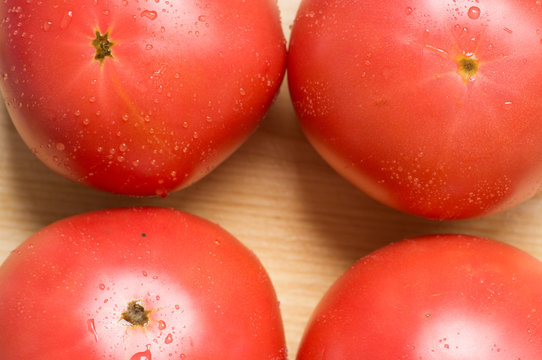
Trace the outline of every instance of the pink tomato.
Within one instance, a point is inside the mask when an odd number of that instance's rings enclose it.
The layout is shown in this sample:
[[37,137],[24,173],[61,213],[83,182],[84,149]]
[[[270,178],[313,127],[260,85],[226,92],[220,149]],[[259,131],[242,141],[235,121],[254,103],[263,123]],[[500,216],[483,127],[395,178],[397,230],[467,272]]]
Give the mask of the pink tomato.
[[416,238],[398,242],[378,250],[360,260],[333,284],[316,309],[308,326],[298,353],[297,360],[391,360],[525,360],[542,358],[542,289],[539,285],[542,278],[542,262],[512,246],[492,240],[462,235],[446,235]]
[[285,342],[278,302],[270,279],[255,255],[220,227],[202,219],[179,211],[157,208],[131,208],[100,211],[76,216],[56,222],[33,235],[10,255],[0,268],[0,359],[13,360],[100,360],[104,359],[143,360],[180,360],[241,359],[286,360]]
[[0,72],[3,76],[0,86],[13,122],[29,147],[46,165],[72,180],[114,193],[134,195],[163,195],[192,183],[208,173],[239,147],[256,128],[276,95],[285,72],[286,52],[277,4],[272,0],[245,1],[241,0],[202,1],[198,0],[155,1],[117,0],[71,0],[31,1],[7,0],[0,3]]
[[375,199],[394,208],[420,216],[438,219],[450,219],[479,217],[509,208],[537,194],[542,181],[542,103],[540,97],[542,87],[542,6],[534,0],[441,0],[398,0],[382,1],[360,0],[303,0],[292,30],[288,68],[289,84],[294,104],[305,133],[318,151],[338,172]]

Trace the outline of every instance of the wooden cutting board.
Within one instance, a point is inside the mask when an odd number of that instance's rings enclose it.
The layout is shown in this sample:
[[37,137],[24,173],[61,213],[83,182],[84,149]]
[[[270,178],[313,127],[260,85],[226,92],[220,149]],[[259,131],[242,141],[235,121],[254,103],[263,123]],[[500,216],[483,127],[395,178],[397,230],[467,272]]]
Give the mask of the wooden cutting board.
[[[482,219],[448,222],[429,221],[400,213],[377,203],[337,175],[318,155],[304,138],[296,119],[286,84],[283,85],[279,96],[259,129],[240,150],[207,177],[189,188],[164,198],[134,199],[104,193],[75,184],[58,176],[39,162],[22,141],[12,125],[3,105],[0,109],[0,261],[4,260],[15,247],[37,230],[61,218],[97,209],[136,205],[151,205],[172,207],[190,212],[218,223],[253,250],[267,269],[276,288],[283,315],[290,359],[294,359],[305,326],[315,305],[334,280],[360,257],[392,241],[419,235],[455,232],[489,237],[515,245],[542,259],[542,194],[509,211]],[[279,0],[285,36],[288,37],[300,0]]]

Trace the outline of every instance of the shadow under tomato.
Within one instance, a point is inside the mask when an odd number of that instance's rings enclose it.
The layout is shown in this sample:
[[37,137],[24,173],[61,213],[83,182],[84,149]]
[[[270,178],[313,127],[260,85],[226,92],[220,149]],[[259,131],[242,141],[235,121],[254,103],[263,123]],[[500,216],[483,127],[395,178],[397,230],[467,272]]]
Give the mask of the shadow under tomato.
[[501,213],[474,219],[440,221],[427,219],[403,213],[381,204],[374,200],[343,178],[325,162],[304,137],[304,145],[299,145],[300,151],[292,153],[292,161],[299,163],[296,167],[298,180],[296,192],[300,203],[304,204],[304,213],[309,217],[318,240],[332,255],[341,259],[345,268],[361,257],[391,242],[406,238],[432,234],[455,233],[487,237],[505,242],[517,244],[526,249],[528,240],[521,246],[521,237],[518,232],[522,231],[522,224],[536,223],[536,217],[530,209],[537,208],[536,213],[540,216],[542,194],[512,209]]
[[4,160],[1,164],[2,179],[1,190],[5,195],[3,201],[4,211],[13,211],[19,213],[19,217],[25,216],[24,223],[30,225],[32,231],[36,231],[42,227],[62,218],[73,215],[102,208],[141,205],[141,199],[124,197],[99,191],[66,179],[47,167],[34,155],[21,138],[3,105],[1,116],[1,129],[0,133]]

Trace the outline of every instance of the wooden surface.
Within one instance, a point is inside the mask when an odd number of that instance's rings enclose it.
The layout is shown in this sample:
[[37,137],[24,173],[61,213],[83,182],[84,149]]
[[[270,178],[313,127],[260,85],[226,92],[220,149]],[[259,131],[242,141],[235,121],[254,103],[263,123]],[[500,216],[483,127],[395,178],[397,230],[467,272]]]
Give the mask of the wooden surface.
[[[218,223],[253,250],[261,260],[271,276],[281,304],[290,359],[294,359],[305,325],[314,307],[332,282],[358,258],[392,241],[419,235],[454,232],[485,236],[513,244],[542,259],[542,194],[507,212],[482,219],[450,222],[434,222],[399,213],[375,202],[341,178],[318,156],[305,139],[297,123],[285,82],[281,92],[262,125],[243,147],[210,175],[195,185],[165,198],[134,199],[99,192],[65,180],[48,169],[35,158],[19,137],[11,123],[3,105],[0,109],[0,261],[4,260],[14,248],[34,232],[56,220],[79,213],[105,208],[136,205],[152,205],[172,207],[190,212]],[[279,0],[285,36],[289,37],[291,25],[300,0]]]

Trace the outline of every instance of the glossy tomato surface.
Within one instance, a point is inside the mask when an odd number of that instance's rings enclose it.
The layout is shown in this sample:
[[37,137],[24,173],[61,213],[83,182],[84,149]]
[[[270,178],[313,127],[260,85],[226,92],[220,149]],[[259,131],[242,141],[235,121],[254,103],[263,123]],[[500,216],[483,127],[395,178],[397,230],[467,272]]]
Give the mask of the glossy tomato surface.
[[108,359],[141,360],[236,359],[271,360],[286,359],[285,343],[279,307],[273,287],[263,267],[253,253],[220,227],[200,218],[170,209],[150,208],[131,208],[102,211],[80,215],[59,221],[36,233],[14,251],[0,268],[0,358],[14,360],[95,360]]
[[227,157],[255,130],[277,93],[285,71],[286,51],[276,0],[229,0],[209,1],[193,0],[157,1],[121,0],[69,0],[31,1],[7,0],[0,3],[0,86],[13,122],[29,147],[47,165],[70,179],[110,192],[133,195],[161,195],[189,185],[209,172]]
[[427,218],[446,219],[479,217],[509,208],[531,197],[539,190],[542,179],[542,148],[539,143],[542,133],[542,103],[539,96],[542,92],[542,4],[532,0],[407,0],[374,1],[366,0],[303,0],[292,30],[288,68],[289,85],[295,107],[307,136],[318,151],[338,172],[375,199],[400,210]]
[[445,235],[409,239],[389,245],[361,259],[336,281],[317,307],[308,326],[298,353],[298,360],[368,359],[377,360],[403,359],[408,360],[522,360],[542,358],[542,290],[539,285],[542,278],[542,262],[510,245],[487,239],[457,235]]

